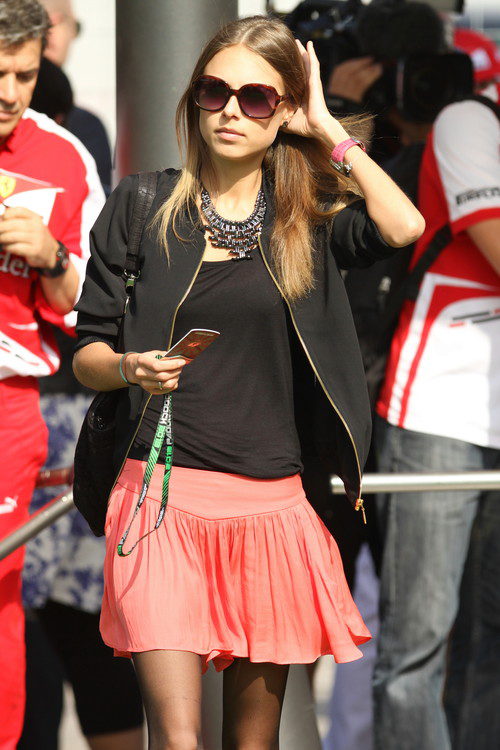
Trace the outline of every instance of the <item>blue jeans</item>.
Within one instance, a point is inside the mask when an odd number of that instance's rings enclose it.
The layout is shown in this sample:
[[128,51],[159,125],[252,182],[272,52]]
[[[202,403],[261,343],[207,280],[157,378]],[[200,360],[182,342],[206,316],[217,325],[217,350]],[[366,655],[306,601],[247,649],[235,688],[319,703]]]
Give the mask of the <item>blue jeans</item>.
[[[451,743],[443,701],[446,660],[450,633],[459,609],[460,586],[468,552],[472,526],[480,504],[480,490],[445,492],[416,492],[381,494],[376,502],[384,543],[384,550],[381,575],[379,648],[374,673],[375,746],[377,750],[450,750]],[[378,419],[376,425],[376,446],[379,471],[391,473],[451,472],[500,468],[500,451],[481,447],[456,440],[398,428]]]
[[445,703],[454,750],[489,750],[500,747],[500,491],[492,491],[484,494],[473,528],[469,553],[462,583],[459,613],[452,635]]

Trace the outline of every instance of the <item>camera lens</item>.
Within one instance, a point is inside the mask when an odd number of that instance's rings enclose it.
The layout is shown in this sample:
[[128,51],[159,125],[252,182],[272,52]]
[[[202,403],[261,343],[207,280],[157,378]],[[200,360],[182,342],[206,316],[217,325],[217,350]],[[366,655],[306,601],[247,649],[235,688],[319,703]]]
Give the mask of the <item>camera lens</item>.
[[415,105],[424,117],[428,114],[432,115],[441,104],[446,95],[446,89],[449,89],[447,78],[442,69],[434,69],[426,65],[413,72],[408,81],[408,92]]

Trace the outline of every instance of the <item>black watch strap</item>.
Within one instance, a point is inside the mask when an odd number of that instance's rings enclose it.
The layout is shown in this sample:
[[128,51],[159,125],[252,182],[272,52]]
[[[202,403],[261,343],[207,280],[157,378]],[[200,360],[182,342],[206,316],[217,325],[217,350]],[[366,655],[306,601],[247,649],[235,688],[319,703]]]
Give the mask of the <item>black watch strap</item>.
[[42,276],[50,278],[56,278],[64,274],[69,265],[69,250],[60,242],[58,242],[58,248],[56,252],[56,263],[54,267],[50,268],[36,268],[37,272]]

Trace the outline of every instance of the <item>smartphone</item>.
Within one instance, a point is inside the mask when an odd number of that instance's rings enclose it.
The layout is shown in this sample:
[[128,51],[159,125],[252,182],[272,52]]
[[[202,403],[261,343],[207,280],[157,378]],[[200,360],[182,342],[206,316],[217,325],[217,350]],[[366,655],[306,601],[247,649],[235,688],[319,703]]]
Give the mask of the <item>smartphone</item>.
[[182,357],[188,360],[192,360],[208,347],[214,341],[218,338],[221,332],[207,329],[192,329],[187,333],[181,339],[168,350],[164,358],[178,357]]

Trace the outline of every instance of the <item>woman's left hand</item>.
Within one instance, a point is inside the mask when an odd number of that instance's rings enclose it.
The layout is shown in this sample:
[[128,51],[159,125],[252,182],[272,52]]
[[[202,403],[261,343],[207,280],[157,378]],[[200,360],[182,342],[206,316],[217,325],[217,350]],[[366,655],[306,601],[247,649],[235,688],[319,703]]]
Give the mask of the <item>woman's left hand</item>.
[[326,105],[320,73],[320,65],[311,41],[307,42],[307,50],[299,40],[295,40],[302,58],[307,80],[307,88],[304,100],[294,114],[288,124],[286,131],[305,137],[322,138],[325,131],[331,131],[332,127],[338,128],[340,136],[348,137],[341,125],[330,113]]

